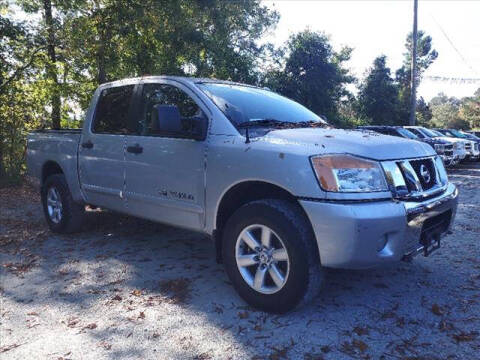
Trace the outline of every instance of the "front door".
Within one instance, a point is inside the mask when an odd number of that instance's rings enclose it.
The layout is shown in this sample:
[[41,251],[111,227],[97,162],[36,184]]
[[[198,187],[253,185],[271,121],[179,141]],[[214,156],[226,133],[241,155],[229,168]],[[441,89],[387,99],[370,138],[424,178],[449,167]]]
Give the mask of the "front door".
[[80,182],[88,203],[114,210],[124,211],[124,198],[123,194],[125,181],[125,170],[124,163],[126,134],[130,133],[131,129],[129,116],[135,84],[104,88],[100,93],[92,119],[90,128],[84,129],[79,150],[79,172]]
[[137,135],[127,136],[126,146],[126,205],[128,213],[153,220],[179,226],[199,230],[204,228],[205,189],[205,142],[192,139],[188,133],[175,135],[163,133],[154,125],[153,107],[157,105],[174,105],[178,107],[182,120],[194,117],[203,121],[207,121],[207,117],[198,102],[194,100],[195,96],[189,89],[174,81],[165,81],[161,83],[157,82],[145,82],[139,94],[140,98],[138,110],[134,117],[136,117]]

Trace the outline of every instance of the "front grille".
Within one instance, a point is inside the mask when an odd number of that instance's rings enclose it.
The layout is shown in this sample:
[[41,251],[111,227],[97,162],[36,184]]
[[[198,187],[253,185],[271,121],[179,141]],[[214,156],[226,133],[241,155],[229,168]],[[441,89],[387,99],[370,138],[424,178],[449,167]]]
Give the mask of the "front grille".
[[445,152],[444,150],[444,155],[449,156],[453,156],[453,144],[447,144],[444,146]]
[[431,189],[437,184],[436,171],[434,163],[432,159],[428,158],[429,159],[411,160],[410,163],[416,174],[421,184],[423,190],[426,191]]
[[422,200],[428,197],[433,196],[444,190],[448,182],[447,175],[441,158],[437,156],[435,157],[421,158],[406,160],[389,161],[381,162],[386,175],[387,182],[395,198],[402,199]]
[[465,145],[465,149],[467,150],[471,150],[471,145],[472,144],[468,143],[466,144]]

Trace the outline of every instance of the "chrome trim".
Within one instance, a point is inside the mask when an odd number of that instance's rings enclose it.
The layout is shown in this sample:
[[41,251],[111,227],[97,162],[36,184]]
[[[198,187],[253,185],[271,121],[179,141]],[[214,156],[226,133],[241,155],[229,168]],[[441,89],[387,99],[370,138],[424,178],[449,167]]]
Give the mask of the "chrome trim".
[[[448,179],[443,162],[442,157],[437,155],[437,156],[419,158],[395,161],[385,161],[381,163],[384,170],[387,182],[394,198],[401,200],[413,200],[420,201],[444,192],[447,188],[448,184]],[[431,160],[435,169],[435,175],[436,183],[430,190],[423,190],[423,188],[417,174],[411,165],[411,161],[418,161],[420,160]]]
[[387,183],[394,197],[403,196],[408,195],[408,188],[406,184],[405,180],[399,167],[396,161],[386,161],[381,163],[383,167]]
[[410,163],[410,161],[402,161],[398,163],[398,164],[403,172],[404,177],[408,187],[409,184],[411,186],[409,187],[414,189],[413,193],[422,193],[423,191],[420,180],[419,180],[417,175],[415,171]]

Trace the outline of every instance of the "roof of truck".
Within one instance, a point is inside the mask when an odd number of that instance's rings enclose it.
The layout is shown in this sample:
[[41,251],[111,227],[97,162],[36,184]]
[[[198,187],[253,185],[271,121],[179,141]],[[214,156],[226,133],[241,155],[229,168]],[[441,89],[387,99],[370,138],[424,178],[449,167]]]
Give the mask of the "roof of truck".
[[198,84],[199,83],[220,83],[225,84],[247,86],[256,88],[260,88],[253,85],[247,84],[231,81],[212,78],[205,78],[182,76],[158,75],[148,75],[139,77],[127,78],[101,84],[102,87],[107,86],[112,86],[124,84],[129,83],[134,83],[145,80],[171,80],[186,83]]

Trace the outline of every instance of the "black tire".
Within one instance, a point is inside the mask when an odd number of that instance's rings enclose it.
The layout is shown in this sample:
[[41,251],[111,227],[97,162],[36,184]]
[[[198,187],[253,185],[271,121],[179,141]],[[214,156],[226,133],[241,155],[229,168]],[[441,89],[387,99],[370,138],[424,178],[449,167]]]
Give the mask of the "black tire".
[[[80,231],[84,222],[85,214],[85,206],[74,201],[65,178],[64,174],[56,174],[48,177],[43,184],[41,191],[41,198],[45,217],[49,227],[54,233],[72,233]],[[49,214],[47,200],[48,191],[54,187],[58,192],[62,206],[61,213],[61,219],[57,222],[53,221]]]
[[[233,285],[239,294],[249,305],[264,311],[274,313],[284,313],[302,305],[309,303],[318,293],[323,283],[323,271],[320,263],[318,249],[310,223],[298,205],[282,200],[270,199],[251,202],[241,207],[228,220],[223,231],[223,258],[226,271]],[[265,294],[254,289],[244,279],[238,268],[235,254],[237,239],[245,228],[254,224],[266,225],[281,239],[288,253],[289,263],[289,272],[283,287],[273,294]]]

